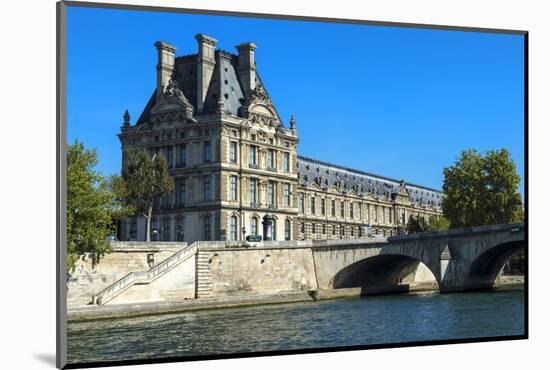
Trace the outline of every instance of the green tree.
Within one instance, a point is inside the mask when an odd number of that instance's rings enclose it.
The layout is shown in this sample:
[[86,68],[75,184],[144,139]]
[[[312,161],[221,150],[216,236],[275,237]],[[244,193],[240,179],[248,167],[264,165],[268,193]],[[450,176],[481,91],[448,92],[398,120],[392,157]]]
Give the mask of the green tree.
[[425,218],[420,216],[416,217],[413,215],[411,215],[407,223],[407,232],[410,234],[418,233],[420,232],[424,232],[428,230],[428,224],[425,219]]
[[431,231],[431,232],[448,230],[450,226],[450,221],[446,218],[443,216],[438,216],[432,215],[429,217],[427,231]]
[[87,150],[81,142],[77,141],[67,147],[67,268],[70,272],[75,266],[80,255],[90,254],[93,262],[97,263],[104,254],[110,252],[110,246],[107,238],[109,234],[113,232],[113,218],[114,210],[118,208],[115,196],[111,189],[107,180],[93,168],[98,164],[96,150]]
[[484,156],[475,150],[471,149],[462,152],[458,160],[450,167],[444,169],[444,183],[443,187],[444,197],[442,203],[443,213],[450,222],[450,227],[456,228],[513,222],[518,209],[521,205],[521,197],[517,190],[521,179],[516,172],[516,167],[510,156],[509,152],[505,149],[487,151]]
[[146,241],[150,241],[150,226],[153,207],[154,199],[168,194],[174,187],[174,182],[168,171],[167,161],[162,154],[156,154],[151,157],[148,153],[143,150],[135,149],[129,149],[124,153],[125,157],[123,161],[122,177],[115,181],[118,194],[132,210],[134,215],[140,214],[146,218]]

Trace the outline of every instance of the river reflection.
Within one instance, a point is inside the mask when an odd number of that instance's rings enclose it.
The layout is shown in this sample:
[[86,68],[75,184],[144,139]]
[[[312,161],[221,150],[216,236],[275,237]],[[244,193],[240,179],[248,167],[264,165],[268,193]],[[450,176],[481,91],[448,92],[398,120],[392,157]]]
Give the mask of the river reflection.
[[510,290],[493,292],[452,294],[379,296],[359,299],[298,303],[202,311],[126,319],[73,323],[68,324],[68,363],[200,355],[344,346],[499,336],[524,334],[524,290]]

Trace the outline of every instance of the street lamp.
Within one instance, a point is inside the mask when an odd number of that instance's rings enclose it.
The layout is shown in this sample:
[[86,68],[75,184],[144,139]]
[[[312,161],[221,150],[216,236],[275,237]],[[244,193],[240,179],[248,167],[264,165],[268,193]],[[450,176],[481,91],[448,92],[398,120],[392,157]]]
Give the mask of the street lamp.
[[242,230],[243,239],[242,237],[243,242],[245,239],[246,233],[246,229],[243,225]]

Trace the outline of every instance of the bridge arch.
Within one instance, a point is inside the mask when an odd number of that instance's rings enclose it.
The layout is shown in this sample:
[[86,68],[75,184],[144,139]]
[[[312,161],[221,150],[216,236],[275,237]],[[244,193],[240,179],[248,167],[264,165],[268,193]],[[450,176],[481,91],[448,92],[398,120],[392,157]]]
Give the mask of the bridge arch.
[[504,265],[510,258],[524,248],[525,242],[524,240],[516,240],[518,241],[513,241],[501,243],[490,248],[475,258],[471,264],[468,274],[465,280],[464,287],[465,290],[473,290],[492,289],[498,276]]
[[357,261],[341,269],[334,277],[332,281],[332,287],[335,289],[344,288],[361,287],[361,295],[368,295],[392,293],[401,293],[419,290],[439,290],[439,283],[434,272],[420,260],[411,256],[399,254],[381,254]]

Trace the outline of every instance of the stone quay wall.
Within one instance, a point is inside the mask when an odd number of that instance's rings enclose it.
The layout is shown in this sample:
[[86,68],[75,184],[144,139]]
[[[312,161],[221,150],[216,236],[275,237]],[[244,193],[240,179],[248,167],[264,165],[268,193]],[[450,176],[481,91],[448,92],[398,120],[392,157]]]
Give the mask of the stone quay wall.
[[113,283],[133,271],[142,271],[149,270],[148,255],[153,255],[153,263],[157,264],[187,245],[186,243],[154,242],[147,243],[143,242],[112,242],[112,252],[104,256],[99,263],[94,266],[92,260],[89,256],[83,256],[78,260],[77,265],[74,270],[69,273],[67,279],[67,307],[74,307],[83,306],[90,303],[93,296]]

